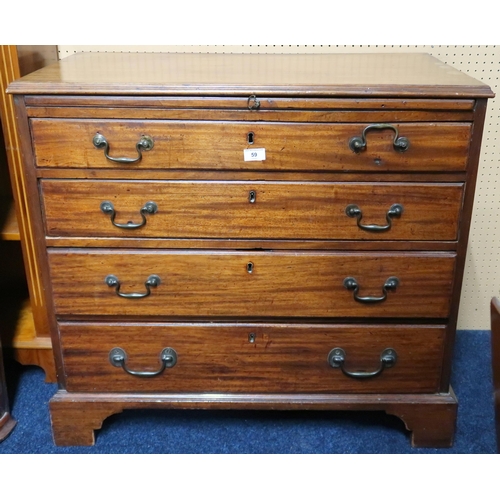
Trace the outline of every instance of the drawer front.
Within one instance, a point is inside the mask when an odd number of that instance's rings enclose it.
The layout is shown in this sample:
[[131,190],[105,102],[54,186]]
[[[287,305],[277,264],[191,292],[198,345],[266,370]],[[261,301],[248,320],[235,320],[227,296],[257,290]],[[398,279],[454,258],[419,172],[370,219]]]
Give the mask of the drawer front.
[[[103,181],[41,180],[47,236],[78,237],[167,238],[296,239],[331,240],[410,240],[417,241],[456,240],[459,216],[462,202],[463,184],[355,183],[229,182]],[[148,212],[148,202],[153,202],[156,207]],[[349,213],[349,207],[356,213]]]
[[[364,130],[371,124],[359,123],[349,124],[265,123],[173,121],[32,119],[31,124],[36,163],[40,167],[103,168],[156,169],[200,169],[326,171],[465,171],[471,132],[471,123],[407,123],[393,125],[394,130],[389,128]],[[143,135],[153,138],[153,146],[151,150],[141,152],[142,160],[126,164],[105,158],[105,150],[95,147],[93,141],[97,133],[104,137],[109,147],[108,157],[138,159],[137,145]],[[265,148],[266,156],[264,161],[244,161],[244,150],[249,148]],[[396,138],[405,137],[409,142],[408,150],[401,152],[393,145]],[[364,137],[366,145],[356,152],[349,146],[352,139]]]
[[300,252],[236,252],[67,250],[48,251],[55,307],[57,315],[147,316],[168,317],[172,316],[271,317],[446,317],[449,312],[455,257],[453,253],[436,254],[411,252],[387,253],[366,252],[344,253]]
[[[375,392],[385,393],[437,392],[446,330],[444,326],[347,325],[239,324],[139,324],[63,323],[59,325],[66,377],[66,390],[71,391],[187,393],[192,392],[215,393],[364,393]],[[343,369],[351,375],[344,373],[341,366],[330,366],[329,355],[335,347],[343,350]],[[396,355],[391,359],[381,362],[381,354],[388,348]],[[116,348],[122,349],[121,356],[110,362],[110,352]],[[174,349],[168,353],[165,367],[159,356],[165,348]],[[163,369],[162,373],[147,377],[143,375],[155,373]],[[365,376],[351,377],[364,372]]]

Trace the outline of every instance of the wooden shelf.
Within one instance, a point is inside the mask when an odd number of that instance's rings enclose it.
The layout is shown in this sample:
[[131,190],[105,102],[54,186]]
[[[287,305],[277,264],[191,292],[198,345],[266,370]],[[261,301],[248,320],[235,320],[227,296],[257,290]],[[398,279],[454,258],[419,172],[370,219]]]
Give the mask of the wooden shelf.
[[[0,227],[0,239],[6,241],[20,241],[20,234],[14,204],[12,201],[8,206],[6,210],[6,214],[4,218]],[[4,205],[1,202],[0,205]]]
[[17,303],[8,301],[9,315],[11,317],[10,324],[10,328],[2,332],[2,343],[4,348],[9,347],[13,347],[21,345],[25,347],[27,343],[31,343],[36,336],[30,302],[29,298],[21,300]]
[[9,345],[4,345],[4,347],[21,348],[51,348],[51,343],[50,338],[45,338],[37,337],[31,307],[30,300],[28,298],[22,302],[19,310],[18,317],[15,327],[13,337]]
[[29,298],[24,299],[12,300],[1,297],[0,299],[4,305],[7,313],[3,319],[3,327],[1,331],[1,340],[5,355],[14,359],[24,365],[33,365],[40,366],[45,372],[45,381],[55,383],[56,379],[54,362],[52,352],[51,338],[37,336]]

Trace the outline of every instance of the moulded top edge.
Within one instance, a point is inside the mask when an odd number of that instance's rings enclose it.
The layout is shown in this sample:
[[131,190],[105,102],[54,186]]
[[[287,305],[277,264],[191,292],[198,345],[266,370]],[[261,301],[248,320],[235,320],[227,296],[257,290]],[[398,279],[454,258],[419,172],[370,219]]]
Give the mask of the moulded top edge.
[[493,97],[494,93],[487,85],[427,54],[402,53],[390,54],[195,54],[170,53],[79,53],[23,77],[9,85],[8,92],[13,94],[130,95],[184,95],[231,96],[252,94],[294,96],[376,96],[393,97],[397,96],[416,97]]
[[20,82],[13,82],[6,91],[11,94],[34,95],[62,95],[75,96],[79,95],[96,96],[168,96],[247,97],[253,94],[259,97],[271,96],[276,97],[353,97],[416,98],[494,98],[495,94],[488,86],[480,87],[429,87],[408,85],[404,87],[384,86],[376,86],[364,87],[351,85],[343,87],[311,86],[297,87],[259,86],[214,86],[184,85],[180,86],[166,85],[144,85],[139,88],[123,85],[67,84],[56,86],[48,83],[38,84],[27,84]]

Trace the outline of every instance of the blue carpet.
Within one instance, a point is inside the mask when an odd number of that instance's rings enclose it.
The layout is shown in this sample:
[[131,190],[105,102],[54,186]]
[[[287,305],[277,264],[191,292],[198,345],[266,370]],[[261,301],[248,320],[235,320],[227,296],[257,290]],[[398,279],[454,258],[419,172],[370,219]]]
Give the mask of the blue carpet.
[[458,331],[457,336],[452,384],[459,401],[456,438],[453,447],[442,449],[411,448],[410,437],[401,420],[381,412],[300,412],[161,410],[127,411],[106,419],[102,429],[96,432],[96,444],[92,447],[56,447],[52,441],[48,404],[49,400],[56,390],[55,384],[44,384],[44,373],[38,367],[23,367],[7,359],[5,369],[9,387],[11,412],[18,423],[11,435],[0,445],[0,454],[126,454],[406,454],[496,454],[496,448],[489,331]]

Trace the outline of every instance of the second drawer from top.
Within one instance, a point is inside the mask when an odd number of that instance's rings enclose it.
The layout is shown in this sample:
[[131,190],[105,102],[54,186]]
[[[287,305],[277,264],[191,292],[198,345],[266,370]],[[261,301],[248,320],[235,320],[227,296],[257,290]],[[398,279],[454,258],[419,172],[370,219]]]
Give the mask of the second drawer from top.
[[299,239],[334,240],[375,240],[456,241],[463,194],[463,183],[360,183],[193,181],[119,181],[55,180],[43,179],[41,185],[47,236],[59,237],[158,238]]

